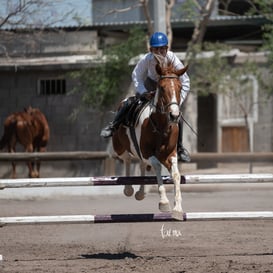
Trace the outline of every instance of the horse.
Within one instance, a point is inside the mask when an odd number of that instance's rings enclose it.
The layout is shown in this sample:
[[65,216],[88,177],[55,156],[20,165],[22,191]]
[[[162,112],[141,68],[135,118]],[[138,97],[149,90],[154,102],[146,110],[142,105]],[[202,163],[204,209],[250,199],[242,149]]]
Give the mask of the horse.
[[[4,123],[4,133],[0,142],[0,151],[6,147],[7,147],[9,153],[13,153],[16,152],[16,144],[19,143],[23,146],[26,152],[45,152],[49,139],[50,135],[50,131],[48,123],[46,118],[44,114],[37,108],[33,108],[30,106],[23,111],[13,113],[7,117]],[[36,169],[34,162],[28,161],[27,164],[29,171],[29,178],[35,178],[40,177],[40,162],[39,159],[36,163]],[[12,173],[11,177],[16,179],[16,165],[14,161],[12,161]]]
[[[125,163],[126,169],[126,176],[129,172],[129,165],[132,157],[140,158],[141,166],[141,172],[148,171],[153,167],[155,172],[158,184],[159,199],[159,210],[162,212],[169,212],[171,209],[166,193],[161,174],[162,165],[166,167],[174,184],[174,207],[172,211],[172,216],[174,219],[183,220],[182,197],[180,187],[181,176],[178,167],[177,153],[178,127],[178,122],[181,117],[180,106],[180,94],[182,85],[179,77],[187,71],[188,66],[178,70],[174,68],[172,63],[169,62],[166,64],[157,63],[156,68],[159,78],[157,85],[157,89],[153,99],[147,104],[139,115],[138,119],[134,127],[127,127],[121,124],[113,134],[112,139],[113,155]],[[139,190],[135,196],[137,200],[142,200],[145,194],[143,185],[141,185]],[[134,190],[132,185],[126,185],[124,189],[125,195],[131,196]]]

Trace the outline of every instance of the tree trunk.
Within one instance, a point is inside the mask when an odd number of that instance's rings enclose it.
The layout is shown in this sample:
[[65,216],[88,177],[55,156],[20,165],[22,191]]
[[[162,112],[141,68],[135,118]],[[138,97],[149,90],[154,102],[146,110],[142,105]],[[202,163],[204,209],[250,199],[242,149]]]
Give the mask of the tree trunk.
[[173,6],[174,6],[175,0],[166,0],[166,30],[169,42],[169,49],[171,50],[172,41],[173,39],[173,35],[171,23],[171,14]]
[[201,19],[196,22],[192,37],[190,42],[188,46],[188,50],[186,51],[190,51],[191,46],[202,43],[204,38],[207,26],[212,12],[215,4],[215,0],[207,0],[206,4],[203,6],[200,12],[200,15]]

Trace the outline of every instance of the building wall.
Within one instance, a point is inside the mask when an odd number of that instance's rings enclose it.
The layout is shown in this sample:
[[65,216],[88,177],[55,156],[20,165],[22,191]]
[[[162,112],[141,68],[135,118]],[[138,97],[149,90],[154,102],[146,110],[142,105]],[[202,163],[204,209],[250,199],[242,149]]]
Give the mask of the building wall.
[[[100,53],[97,47],[97,31],[80,31],[56,32],[54,31],[40,34],[39,37],[31,36],[27,33],[22,33],[14,36],[12,32],[0,32],[1,49],[0,54],[1,61],[0,69],[0,138],[3,133],[3,123],[7,116],[14,112],[23,111],[26,106],[39,107],[46,116],[48,120],[51,132],[50,138],[47,151],[89,151],[106,150],[107,142],[102,141],[99,134],[101,129],[106,123],[102,119],[106,114],[97,113],[91,109],[86,109],[77,116],[75,120],[70,119],[71,114],[80,107],[80,96],[75,94],[71,95],[69,93],[78,83],[71,77],[69,73],[80,67],[85,67],[86,63],[70,65],[69,62],[65,64],[47,63],[46,57],[78,55],[95,57]],[[79,161],[77,162],[66,162],[62,164],[51,163],[49,168],[53,168],[69,170],[76,175],[101,175],[101,162],[89,162]],[[46,78],[57,78],[63,76],[66,80],[66,94],[60,95],[40,95],[38,92],[38,80]],[[38,66],[30,66],[32,58],[38,58],[42,57],[45,63]],[[17,66],[15,62],[17,57],[24,61],[24,66]],[[17,150],[22,152],[22,147],[18,145]],[[7,66],[3,65],[7,61]]]
[[89,54],[93,55],[98,53],[98,46],[97,31],[81,30],[64,31],[60,30],[54,31],[36,32],[22,32],[0,31],[0,57],[15,57],[22,56],[26,57],[41,56],[58,56],[77,54],[75,55],[84,54]]
[[[37,82],[40,77],[50,77],[59,75],[63,75],[63,71],[53,71],[49,72],[41,71],[36,71],[20,72],[11,72],[0,73],[0,100],[1,104],[0,113],[0,133],[2,136],[3,130],[3,124],[6,117],[11,113],[21,111],[27,106],[38,107],[45,114],[48,119],[51,131],[51,138],[49,143],[48,150],[52,151],[81,150],[100,150],[104,148],[99,139],[100,114],[96,113],[89,109],[80,114],[74,121],[69,118],[74,110],[75,111],[80,104],[80,98],[76,95],[37,95]],[[67,91],[71,90],[74,86],[74,82],[67,77]]]
[[[100,138],[100,130],[105,124],[101,117],[101,114],[88,109],[79,114],[75,120],[68,119],[71,114],[80,104],[80,98],[75,95],[59,95],[41,96],[37,94],[37,89],[36,84],[39,77],[44,76],[58,75],[62,71],[54,71],[45,73],[44,71],[31,71],[27,72],[0,73],[0,138],[3,134],[3,124],[6,117],[13,112],[23,111],[24,107],[30,106],[40,108],[42,112],[46,115],[50,128],[50,139],[47,147],[47,151],[92,151],[105,150],[108,143]],[[72,176],[82,176],[103,175],[103,167],[99,161],[71,161],[69,162],[48,162],[42,165],[42,176],[65,176],[65,173],[71,173]],[[5,174],[8,178],[10,173],[6,174],[7,170],[11,171],[11,166],[8,164],[6,168],[0,167],[0,177]],[[67,88],[70,89],[73,87],[73,82],[67,79]],[[23,151],[22,146],[17,144],[17,151]],[[26,173],[18,176],[21,177],[26,177]]]

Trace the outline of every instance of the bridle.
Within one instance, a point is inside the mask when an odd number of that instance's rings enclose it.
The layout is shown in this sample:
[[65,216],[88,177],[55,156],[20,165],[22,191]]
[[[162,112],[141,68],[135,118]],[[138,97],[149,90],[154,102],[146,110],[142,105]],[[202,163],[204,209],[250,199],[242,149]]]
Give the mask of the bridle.
[[[172,105],[177,105],[179,109],[179,103],[177,102],[171,102],[169,103],[165,105],[164,104],[160,111],[162,113],[169,113],[166,110]],[[179,76],[175,75],[161,75],[159,79],[159,81],[163,80],[164,79],[179,79]],[[159,86],[158,85],[159,89],[159,92],[164,92],[164,89]],[[179,116],[177,120],[173,120],[172,122],[177,123],[180,117],[180,113]]]
[[[158,112],[167,116],[168,126],[166,127],[170,128],[172,124],[177,125],[182,114],[180,110],[179,110],[179,115],[174,117],[171,113],[166,110],[172,105],[177,105],[179,109],[180,109],[179,104],[178,102],[171,102],[165,105],[161,104],[163,105],[160,107],[158,105],[154,105],[154,102],[151,102],[152,106],[156,109],[156,112]],[[179,76],[175,75],[160,75],[159,81],[158,82],[158,92],[164,92],[164,90],[163,88],[159,86],[159,82],[162,80],[167,79],[179,79]],[[159,132],[155,123],[151,118],[151,115],[150,117],[150,121],[154,129],[154,132]],[[164,134],[166,133],[168,132],[164,132]]]

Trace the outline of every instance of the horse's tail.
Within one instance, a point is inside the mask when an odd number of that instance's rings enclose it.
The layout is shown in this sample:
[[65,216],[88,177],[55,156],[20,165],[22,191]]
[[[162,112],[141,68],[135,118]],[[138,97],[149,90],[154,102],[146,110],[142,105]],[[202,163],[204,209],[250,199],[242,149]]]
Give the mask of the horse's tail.
[[15,132],[17,121],[16,117],[13,115],[7,118],[4,124],[4,133],[0,141],[0,150],[3,150],[9,143],[12,137]]

